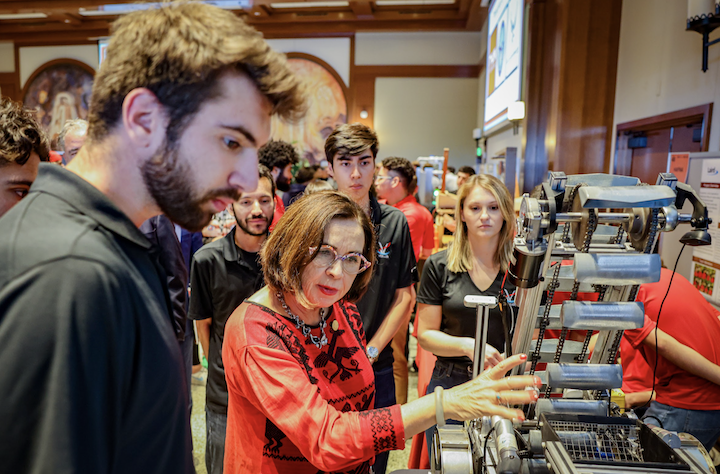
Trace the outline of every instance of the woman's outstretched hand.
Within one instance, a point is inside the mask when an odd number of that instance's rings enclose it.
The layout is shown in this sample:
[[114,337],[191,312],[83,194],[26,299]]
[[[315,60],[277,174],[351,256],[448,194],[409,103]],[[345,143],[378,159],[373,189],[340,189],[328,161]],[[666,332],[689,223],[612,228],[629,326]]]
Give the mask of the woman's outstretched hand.
[[527,360],[527,356],[523,354],[518,354],[500,362],[492,368],[486,370],[475,379],[445,391],[443,404],[446,418],[465,421],[485,416],[497,415],[504,418],[524,420],[524,413],[520,410],[507,407],[513,405],[524,405],[536,402],[538,398],[538,392],[534,389],[541,386],[540,377],[527,375],[505,377],[504,374]]

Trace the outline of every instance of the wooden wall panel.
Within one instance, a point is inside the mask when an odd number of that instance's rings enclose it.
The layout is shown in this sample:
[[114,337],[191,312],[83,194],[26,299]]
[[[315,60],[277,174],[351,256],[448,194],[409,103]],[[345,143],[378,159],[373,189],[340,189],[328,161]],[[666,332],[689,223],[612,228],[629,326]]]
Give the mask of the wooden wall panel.
[[2,94],[2,96],[6,96],[14,100],[19,101],[20,99],[20,93],[19,82],[17,73],[0,73],[0,91]]
[[612,154],[610,148],[612,131],[620,20],[622,0],[534,0],[529,3],[529,42],[526,99],[528,110],[525,129],[526,161],[524,188],[526,192],[544,179],[548,169],[563,171],[569,174],[603,172],[608,170]]

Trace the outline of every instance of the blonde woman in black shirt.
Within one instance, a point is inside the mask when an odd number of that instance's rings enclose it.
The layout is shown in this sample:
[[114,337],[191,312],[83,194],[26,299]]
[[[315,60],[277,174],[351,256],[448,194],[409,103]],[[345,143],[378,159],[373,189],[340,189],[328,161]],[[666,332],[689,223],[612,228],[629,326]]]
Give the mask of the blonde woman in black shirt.
[[[470,380],[472,368],[475,341],[476,315],[475,309],[465,307],[463,301],[466,295],[499,296],[501,292],[508,295],[515,291],[515,287],[504,279],[511,255],[515,226],[513,202],[507,189],[501,181],[490,175],[474,175],[459,189],[455,217],[458,224],[452,246],[435,254],[426,261],[417,295],[418,309],[418,340],[421,347],[437,355],[437,361],[426,393],[432,393],[437,386],[447,389]],[[485,350],[485,367],[493,367],[502,360],[505,340],[501,310],[499,306],[490,311],[487,344]],[[427,431],[429,445],[434,427]]]

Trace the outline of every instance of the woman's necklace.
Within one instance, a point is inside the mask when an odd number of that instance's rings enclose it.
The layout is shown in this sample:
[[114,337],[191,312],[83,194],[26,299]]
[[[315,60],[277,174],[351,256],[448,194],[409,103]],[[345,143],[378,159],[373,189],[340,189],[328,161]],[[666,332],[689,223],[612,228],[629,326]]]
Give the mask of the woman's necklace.
[[326,321],[326,309],[322,308],[320,311],[320,319],[321,317],[320,325],[322,337],[318,337],[311,334],[311,328],[306,325],[300,318],[291,311],[284,298],[281,292],[277,292],[276,295],[283,308],[291,319],[295,322],[296,328],[300,329],[305,337],[309,338],[311,342],[319,349],[328,344],[328,340],[325,333]]

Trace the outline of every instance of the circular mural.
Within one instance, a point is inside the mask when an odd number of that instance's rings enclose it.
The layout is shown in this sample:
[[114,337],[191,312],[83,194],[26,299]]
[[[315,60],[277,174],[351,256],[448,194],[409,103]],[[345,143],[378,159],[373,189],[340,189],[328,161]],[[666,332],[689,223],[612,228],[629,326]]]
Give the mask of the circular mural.
[[70,60],[57,60],[40,67],[30,78],[26,84],[23,99],[24,106],[36,111],[38,120],[45,131],[52,144],[56,143],[57,138],[66,120],[78,118],[86,119],[90,102],[91,92],[93,81],[93,73],[90,67],[78,62]]
[[308,92],[309,108],[306,116],[302,121],[292,124],[282,121],[276,115],[272,120],[272,130],[271,137],[291,143],[299,150],[301,158],[306,160],[311,164],[316,164],[325,159],[324,150],[325,140],[336,127],[347,122],[347,103],[343,85],[337,73],[319,60],[302,57],[294,57],[290,52],[288,62],[290,67],[295,73],[306,85]]

